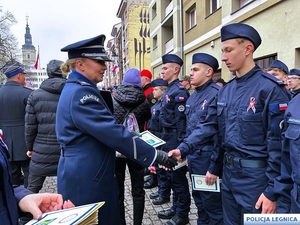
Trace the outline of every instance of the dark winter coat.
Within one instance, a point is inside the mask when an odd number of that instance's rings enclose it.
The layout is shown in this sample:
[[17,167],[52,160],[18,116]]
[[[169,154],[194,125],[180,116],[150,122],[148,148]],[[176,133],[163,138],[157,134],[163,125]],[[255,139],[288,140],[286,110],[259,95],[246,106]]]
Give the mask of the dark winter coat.
[[130,111],[134,113],[138,123],[140,132],[144,131],[144,126],[147,120],[151,119],[151,114],[149,102],[146,99],[144,92],[142,88],[136,85],[131,85],[127,84],[125,85],[121,84],[123,85],[119,85],[113,97],[114,113],[115,118],[118,124],[122,124],[126,115],[127,111],[132,109],[134,110]]
[[31,93],[27,102],[25,120],[25,138],[28,151],[33,151],[29,169],[31,174],[46,176],[53,176],[57,174],[57,167],[60,155],[60,147],[57,139],[55,130],[56,116],[56,111],[59,98],[66,81],[65,79],[56,77],[57,78],[49,78],[42,82],[40,88]]
[[28,97],[31,94],[32,90],[28,88],[24,87],[19,83],[15,81],[9,81],[4,84],[0,89],[0,107],[1,111],[0,116],[0,128],[3,132],[3,141],[7,144],[10,156],[9,161],[18,161],[29,160],[26,154],[27,151],[26,146],[24,133],[25,125],[24,117],[25,119],[25,109]]

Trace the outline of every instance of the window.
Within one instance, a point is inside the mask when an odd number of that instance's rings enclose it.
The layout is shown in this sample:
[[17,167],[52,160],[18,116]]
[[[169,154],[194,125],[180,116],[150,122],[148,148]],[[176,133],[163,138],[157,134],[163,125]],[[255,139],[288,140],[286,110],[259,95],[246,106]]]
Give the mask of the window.
[[189,13],[189,29],[190,29],[196,25],[196,11],[194,7]]
[[255,62],[260,68],[266,71],[267,67],[268,69],[273,60],[277,59],[277,55],[272,55],[270,56],[266,56],[262,58],[256,59]]
[[254,0],[240,0],[240,7],[242,7],[249,3],[250,2]]
[[222,4],[222,0],[210,0],[210,14],[214,13],[216,10],[220,8]]
[[151,12],[152,10],[152,20],[156,17],[157,13],[156,2],[153,6]]
[[158,35],[155,35],[152,40],[153,42],[153,46],[152,44],[153,47],[153,51],[156,47],[157,49],[158,44],[157,41],[158,43],[157,36]]

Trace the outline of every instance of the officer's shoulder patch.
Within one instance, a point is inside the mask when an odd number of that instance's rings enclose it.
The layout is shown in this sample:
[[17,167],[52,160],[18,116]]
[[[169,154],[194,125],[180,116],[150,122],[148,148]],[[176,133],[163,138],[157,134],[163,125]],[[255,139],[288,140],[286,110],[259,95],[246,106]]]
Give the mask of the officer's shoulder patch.
[[80,100],[80,101],[83,105],[86,101],[94,101],[99,102],[99,97],[92,94],[87,94],[83,96],[82,96]]
[[184,103],[187,99],[184,97],[178,96],[176,97],[175,98],[175,102],[180,102]]
[[270,80],[280,86],[284,86],[284,83],[280,80],[279,80],[274,76],[265,72],[264,73],[263,71],[262,76]]

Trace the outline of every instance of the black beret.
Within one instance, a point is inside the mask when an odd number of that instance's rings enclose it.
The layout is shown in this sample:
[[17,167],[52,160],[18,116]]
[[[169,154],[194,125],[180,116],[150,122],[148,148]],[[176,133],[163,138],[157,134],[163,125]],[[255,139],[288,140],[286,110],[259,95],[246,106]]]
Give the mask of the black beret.
[[271,64],[269,68],[277,68],[283,70],[287,75],[289,71],[289,70],[287,66],[282,61],[278,60],[274,60]]
[[230,24],[222,27],[221,30],[221,40],[222,42],[230,39],[240,38],[244,38],[250,40],[253,44],[255,49],[257,49],[259,45],[260,45],[262,41],[260,36],[256,29],[253,28],[253,27],[246,24],[240,23],[233,23],[235,24]]
[[178,56],[174,54],[165,54],[167,55],[163,55],[162,58],[162,62],[163,64],[170,63],[176,63],[180,65],[181,67],[183,64],[183,60]]
[[168,82],[167,81],[160,78],[158,79],[156,79],[151,82],[152,87],[161,86],[168,86]]
[[204,53],[195,53],[192,58],[192,64],[197,63],[203,63],[208,65],[213,68],[213,71],[216,72],[219,67],[219,65],[218,60],[214,57],[208,54]]
[[106,38],[106,36],[102,34],[102,35],[97,36],[92,38],[80,41],[69,45],[61,49],[62,52],[68,52],[68,57],[69,59],[76,58],[80,58],[82,57],[105,61],[111,61],[108,57],[104,48],[104,42]]
[[300,76],[300,70],[298,69],[291,69],[289,73],[289,75],[295,75]]

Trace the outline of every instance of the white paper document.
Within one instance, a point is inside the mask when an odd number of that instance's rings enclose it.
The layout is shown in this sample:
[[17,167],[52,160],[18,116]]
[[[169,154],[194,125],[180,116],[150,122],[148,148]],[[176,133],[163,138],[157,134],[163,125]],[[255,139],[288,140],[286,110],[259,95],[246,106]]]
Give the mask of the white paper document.
[[176,170],[186,165],[187,165],[187,160],[186,159],[181,162],[177,162],[179,163],[174,167],[173,166],[173,170]]
[[203,175],[191,174],[192,182],[192,186],[193,190],[205,191],[216,192],[220,192],[220,181],[219,176],[216,181],[213,185],[210,186],[206,184],[205,179],[205,175]]
[[99,202],[97,203],[96,203],[85,205],[80,206],[72,208],[55,211],[43,214],[43,216],[41,220],[34,220],[34,219],[27,223],[25,224],[28,225],[63,225],[61,224],[68,225],[87,225],[98,224],[98,209],[102,206],[103,206],[105,202]]
[[149,131],[147,130],[139,134],[139,137],[143,140],[150,145],[155,148],[166,143],[166,142],[156,136]]

